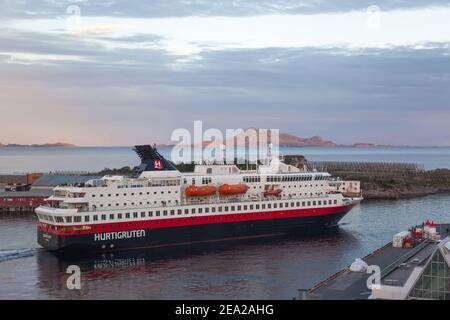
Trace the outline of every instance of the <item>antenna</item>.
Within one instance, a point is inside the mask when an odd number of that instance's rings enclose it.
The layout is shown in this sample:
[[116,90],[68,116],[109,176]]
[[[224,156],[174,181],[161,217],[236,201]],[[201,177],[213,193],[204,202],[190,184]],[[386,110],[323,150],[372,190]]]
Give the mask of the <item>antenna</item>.
[[220,148],[221,148],[221,153],[223,164],[226,164],[226,147],[223,143]]

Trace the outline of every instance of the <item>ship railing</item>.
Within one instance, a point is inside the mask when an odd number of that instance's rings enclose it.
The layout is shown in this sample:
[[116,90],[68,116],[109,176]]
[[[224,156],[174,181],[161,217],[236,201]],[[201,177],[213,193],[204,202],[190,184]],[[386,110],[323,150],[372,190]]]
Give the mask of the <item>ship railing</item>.
[[[257,199],[254,198],[250,199],[237,199],[239,198],[217,200],[214,202],[209,201],[205,199],[204,201],[182,201],[178,203],[172,204],[167,204],[155,207],[143,206],[128,207],[126,208],[122,207],[116,208],[108,207],[107,209],[103,208],[93,208],[89,207],[83,208],[78,208],[79,213],[90,213],[109,211],[137,210],[146,209],[156,210],[160,208],[174,208],[182,206],[199,205],[229,204],[238,203],[244,203],[251,204],[257,201],[262,202],[285,201],[303,201],[311,199],[321,199],[329,197],[326,193],[325,195],[317,195],[305,197],[279,198],[269,198],[261,197]],[[65,209],[75,209],[77,208],[62,207],[58,208]]]

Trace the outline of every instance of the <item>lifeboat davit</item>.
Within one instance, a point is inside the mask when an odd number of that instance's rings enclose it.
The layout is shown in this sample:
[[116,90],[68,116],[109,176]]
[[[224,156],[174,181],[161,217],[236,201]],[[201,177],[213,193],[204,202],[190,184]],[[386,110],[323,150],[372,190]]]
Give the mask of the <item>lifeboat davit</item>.
[[284,191],[281,189],[272,189],[274,190],[269,190],[265,191],[264,196],[267,197],[277,197]]
[[220,185],[219,191],[220,195],[234,195],[243,194],[247,193],[247,192],[249,188],[246,184],[237,184],[233,185],[225,184],[221,186]]
[[213,186],[195,186],[193,185],[186,188],[185,192],[186,196],[191,197],[198,197],[211,196],[215,194],[217,190],[217,187]]

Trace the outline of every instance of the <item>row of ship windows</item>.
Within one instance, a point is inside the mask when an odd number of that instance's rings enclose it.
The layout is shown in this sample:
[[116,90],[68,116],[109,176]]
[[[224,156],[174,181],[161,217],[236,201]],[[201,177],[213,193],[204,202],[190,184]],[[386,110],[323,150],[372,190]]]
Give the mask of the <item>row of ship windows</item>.
[[[313,181],[326,180],[329,178],[325,176],[317,176],[314,180],[312,176],[308,177],[298,176],[274,177],[270,176],[268,177],[267,178],[267,182],[290,182],[309,181]],[[255,177],[251,176],[253,177],[243,177],[243,182],[248,183],[261,183],[261,177]],[[210,178],[202,178],[202,183],[203,185],[207,185],[212,183],[212,179]],[[193,177],[191,181],[192,185],[196,185],[196,179],[194,178]],[[182,181],[186,185],[188,182],[186,178]],[[312,184],[311,187],[313,186]],[[296,187],[298,186],[293,186]]]
[[129,188],[137,188],[152,187],[156,187],[175,186],[179,186],[180,184],[180,180],[153,180],[149,182],[148,185],[141,184],[131,185],[121,185],[117,186],[118,189]]
[[[301,194],[303,193],[288,194],[282,196],[284,197],[288,197],[290,198],[303,195],[306,196],[318,196],[326,194],[323,192],[317,192],[315,193],[307,193]],[[152,204],[156,205],[159,204],[163,206],[165,206],[168,204],[172,204],[172,200],[169,200],[165,201],[152,201],[154,202],[147,201],[146,204],[148,205]],[[144,203],[143,202],[135,203],[133,202],[129,204],[132,206],[139,205],[143,205]],[[247,198],[251,199],[255,195],[249,194],[248,193]],[[95,210],[97,209],[97,205],[93,205],[92,207],[94,211]],[[175,205],[176,204],[180,204],[178,200],[174,200]],[[120,206],[120,203],[115,203],[116,207]],[[105,207],[105,205],[103,204],[99,204],[100,207]],[[123,202],[123,206],[127,206],[128,204]],[[112,207],[112,206],[111,202],[110,204],[109,202],[108,207]]]
[[[162,191],[158,194],[165,194],[165,191]],[[104,195],[103,194],[99,194],[99,197],[104,197]],[[94,198],[98,195],[94,194],[91,196]],[[128,195],[127,193],[123,193],[123,196],[127,196]],[[143,195],[145,194],[141,192],[137,195]],[[171,191],[167,191],[168,194],[170,194],[173,192]],[[158,192],[153,192],[154,195],[157,195],[158,193]],[[109,194],[106,196],[111,197],[112,197],[112,194]],[[136,193],[131,193],[131,196],[134,196],[135,194]],[[120,194],[115,194],[116,197],[120,196]],[[146,195],[150,195],[150,192],[147,192]],[[174,191],[175,194],[179,193],[177,192],[179,191]]]
[[[163,206],[165,206],[172,203],[172,200],[169,200],[165,201],[154,201],[153,204],[160,204]],[[134,202],[130,203],[131,206],[138,205],[138,203],[135,203]],[[177,199],[173,202],[176,204],[180,203],[179,202]],[[148,205],[152,204],[151,203],[149,200],[145,203]],[[97,207],[97,205],[93,205],[92,208],[95,210]],[[115,205],[120,207],[120,203],[116,203]],[[139,202],[139,205],[143,205],[144,204],[143,202]],[[127,203],[123,203],[123,206],[127,206],[128,205]],[[108,207],[110,207],[113,205],[110,203],[109,202]],[[100,204],[100,207],[104,207],[104,204]]]
[[[297,188],[297,186],[297,185],[292,186],[288,185],[290,186],[283,186],[283,188]],[[95,194],[91,194],[92,198],[94,198],[98,195]],[[160,191],[159,194],[165,194],[165,191]],[[167,191],[167,194],[171,194],[173,192],[171,191]],[[104,197],[104,195],[103,194],[99,194],[99,197]],[[139,195],[143,195],[145,194],[141,192],[137,194]],[[112,194],[108,194],[107,196],[112,198]],[[158,192],[154,192],[152,193],[157,196]],[[127,196],[128,195],[127,193],[123,193],[123,196]],[[131,193],[131,196],[134,196],[135,194],[136,193]],[[116,197],[120,196],[120,194],[115,194]],[[175,194],[178,194],[178,191],[174,191]],[[146,195],[150,195],[150,192],[147,192]],[[316,183],[315,187],[319,187],[318,183],[317,185]],[[256,185],[252,188],[257,189]],[[262,186],[259,186],[259,189],[262,189]],[[323,187],[323,183],[319,186]],[[314,187],[314,185],[310,185],[310,187]],[[300,188],[303,186],[301,185],[298,186]],[[307,187],[309,186],[304,186]]]
[[[290,188],[297,188],[297,187],[299,188],[303,187],[307,188],[308,187],[308,185],[303,186],[301,185],[295,185],[291,186],[293,185],[289,185],[287,186],[283,186],[283,189]],[[252,188],[256,190],[257,188],[262,189],[262,186],[252,186],[254,187]],[[325,185],[321,184],[320,183],[320,187],[322,187]],[[309,188],[310,187],[314,187],[314,185],[309,185]],[[318,183],[317,185],[316,183],[315,187],[319,187]]]
[[304,181],[313,181],[328,180],[329,176],[268,176],[267,178],[267,182],[285,182]]
[[[183,215],[200,214],[206,214],[220,212],[237,212],[241,211],[267,209],[290,208],[312,206],[321,206],[337,204],[337,200],[320,200],[318,201],[311,201],[293,202],[266,204],[227,206],[212,207],[171,210],[159,210],[139,213],[137,212],[132,213],[105,214],[88,216],[88,215],[84,216],[84,222],[91,222],[91,216],[93,222],[102,221],[106,221],[109,215],[109,220],[118,220],[134,218],[139,218],[167,216]],[[51,216],[39,214],[39,219],[60,223],[82,223],[82,216],[53,217]]]

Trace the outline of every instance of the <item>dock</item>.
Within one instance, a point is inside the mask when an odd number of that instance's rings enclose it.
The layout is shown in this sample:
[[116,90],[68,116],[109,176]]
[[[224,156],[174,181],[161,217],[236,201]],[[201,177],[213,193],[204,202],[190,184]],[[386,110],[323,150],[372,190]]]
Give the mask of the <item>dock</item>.
[[[379,266],[381,273],[381,284],[383,288],[390,287],[390,295],[399,294],[395,290],[399,291],[403,288],[407,287],[412,280],[414,271],[416,273],[425,268],[426,264],[439,247],[439,241],[435,241],[430,239],[425,239],[415,246],[410,248],[396,248],[391,241],[362,259],[369,266]],[[307,291],[299,290],[298,300],[359,300],[374,299],[373,291],[367,287],[367,282],[371,274],[364,272],[357,272],[351,271],[349,266],[316,285]],[[446,224],[439,224],[437,229],[441,239],[448,239],[450,235],[450,223]]]

